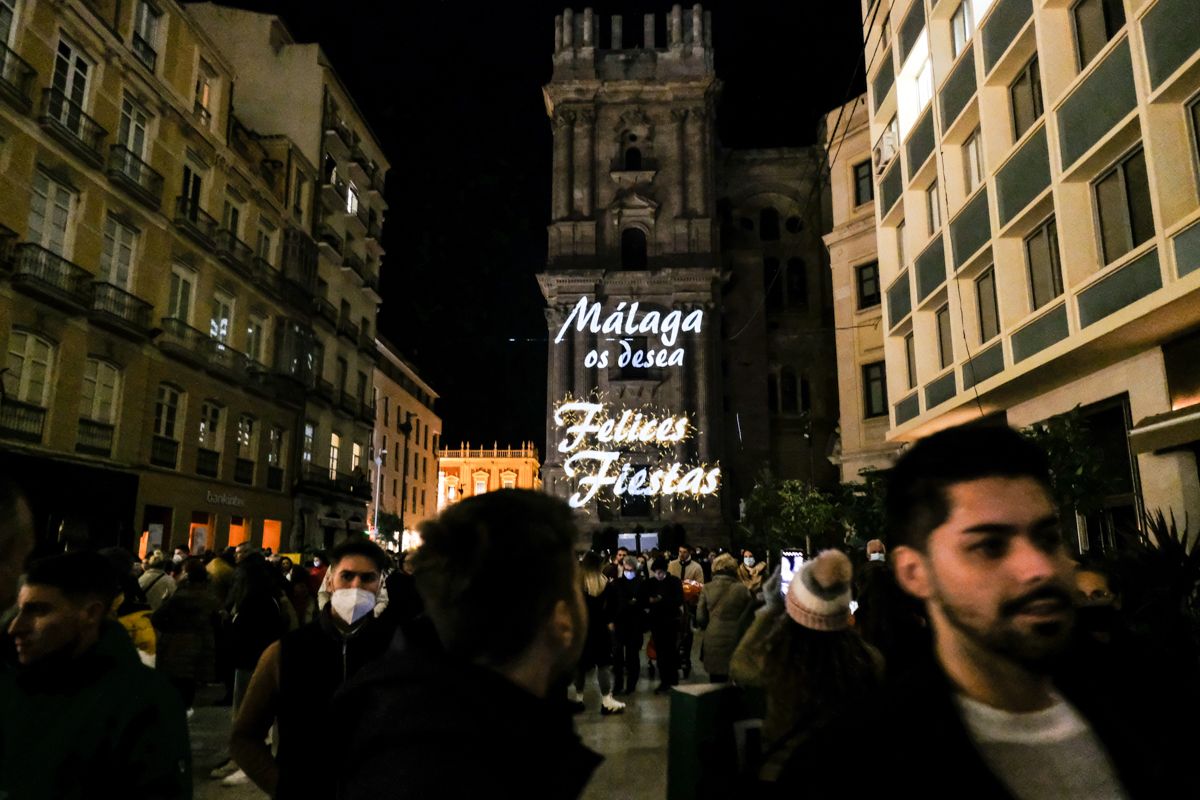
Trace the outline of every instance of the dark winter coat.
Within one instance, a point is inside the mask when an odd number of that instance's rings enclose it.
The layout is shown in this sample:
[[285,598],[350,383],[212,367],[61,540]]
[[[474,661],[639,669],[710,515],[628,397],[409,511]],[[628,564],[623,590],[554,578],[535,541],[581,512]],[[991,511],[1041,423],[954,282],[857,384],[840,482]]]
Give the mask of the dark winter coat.
[[706,671],[711,675],[728,675],[731,656],[738,643],[741,619],[754,602],[750,590],[733,575],[718,573],[703,587],[696,613],[696,623],[704,632],[702,643],[701,657]]
[[640,575],[631,580],[625,579],[623,575],[610,585],[613,595],[612,611],[616,628],[615,633],[618,639],[625,641],[641,638],[647,626],[647,616],[644,604],[644,585],[647,580]]
[[673,628],[678,626],[682,615],[683,593],[681,580],[668,573],[662,581],[652,577],[642,584],[642,604],[648,609],[650,630]]
[[24,800],[81,800],[93,798],[140,798],[144,800],[172,800],[192,797],[191,758],[186,720],[178,694],[162,675],[144,666],[125,630],[116,621],[104,621],[97,645],[75,659],[51,658],[25,668],[0,668],[0,796]]
[[453,798],[485,797],[491,800],[570,800],[579,797],[602,758],[580,743],[567,705],[536,697],[494,671],[421,648],[412,648],[402,653],[392,653],[356,676],[335,700],[335,719],[351,721],[331,743],[335,747],[325,763],[337,765],[339,800]]
[[266,647],[281,637],[287,630],[286,615],[280,602],[288,602],[277,590],[277,585],[261,557],[251,556],[238,565],[229,597],[231,617],[228,627],[230,655],[234,668],[253,671]]
[[610,666],[612,662],[612,635],[608,627],[615,619],[616,590],[612,583],[607,583],[600,595],[594,596],[584,591],[584,597],[588,615],[588,631],[579,663],[580,668],[586,670],[596,666]]
[[215,673],[215,630],[219,609],[219,600],[207,582],[197,583],[183,581],[176,592],[152,615],[151,620],[157,633],[157,645],[156,668],[172,678],[191,679],[202,682],[211,682]]

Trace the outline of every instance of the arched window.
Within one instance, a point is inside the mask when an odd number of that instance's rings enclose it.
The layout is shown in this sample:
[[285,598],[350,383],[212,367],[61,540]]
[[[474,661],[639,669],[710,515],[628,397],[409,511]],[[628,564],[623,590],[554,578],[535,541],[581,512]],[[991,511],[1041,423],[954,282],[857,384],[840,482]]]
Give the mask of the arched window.
[[647,265],[647,243],[645,234],[641,229],[634,227],[623,229],[621,236],[621,263],[623,269],[645,269]]
[[776,209],[768,207],[760,210],[759,229],[760,239],[764,241],[776,241],[780,238],[779,215]]
[[624,157],[624,170],[635,171],[642,169],[642,154],[639,148],[635,147],[630,147],[625,150]]
[[26,403],[44,408],[48,406],[52,376],[55,347],[50,341],[32,333],[14,330],[10,336],[3,390],[9,397]]

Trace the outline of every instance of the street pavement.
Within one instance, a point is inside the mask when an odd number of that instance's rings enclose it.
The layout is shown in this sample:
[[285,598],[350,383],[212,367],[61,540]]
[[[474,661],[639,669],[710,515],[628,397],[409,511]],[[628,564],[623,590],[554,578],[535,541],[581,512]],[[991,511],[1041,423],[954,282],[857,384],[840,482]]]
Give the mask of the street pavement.
[[[668,737],[669,697],[652,694],[657,681],[647,680],[645,668],[635,696],[619,698],[627,703],[627,710],[621,715],[602,716],[599,711],[599,693],[593,673],[583,695],[587,710],[575,716],[577,729],[586,745],[605,757],[584,794],[582,800],[606,800],[613,797],[628,800],[662,800],[666,795],[666,764]],[[209,771],[225,761],[231,709],[211,705],[221,694],[221,687],[206,687],[200,690],[194,715],[189,725],[192,740],[195,800],[262,800],[268,796],[252,785],[227,786],[209,777]],[[706,681],[698,658],[699,634],[693,649],[693,661],[699,674],[694,673],[688,683]]]

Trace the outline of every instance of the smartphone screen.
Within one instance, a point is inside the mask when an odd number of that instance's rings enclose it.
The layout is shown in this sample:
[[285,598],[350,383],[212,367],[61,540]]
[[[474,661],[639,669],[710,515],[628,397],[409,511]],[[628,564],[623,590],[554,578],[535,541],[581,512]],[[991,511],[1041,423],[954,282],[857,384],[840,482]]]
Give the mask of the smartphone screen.
[[798,571],[804,560],[804,555],[802,550],[782,550],[780,554],[781,572],[781,594],[786,596],[791,582],[796,571]]

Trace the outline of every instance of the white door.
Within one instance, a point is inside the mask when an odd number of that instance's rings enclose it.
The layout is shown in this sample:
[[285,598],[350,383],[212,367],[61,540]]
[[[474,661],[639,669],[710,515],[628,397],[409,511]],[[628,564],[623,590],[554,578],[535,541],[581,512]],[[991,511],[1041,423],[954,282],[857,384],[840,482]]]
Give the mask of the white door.
[[195,273],[182,267],[175,267],[172,271],[168,306],[169,310],[169,317],[190,323],[190,315],[194,283]]
[[28,224],[27,240],[43,247],[63,257],[68,257],[69,224],[74,202],[74,193],[65,186],[56,182],[40,171],[35,171],[33,181],[33,187]]
[[124,98],[122,106],[119,135],[119,143],[140,159],[145,159],[145,147],[147,136],[148,116],[144,109],[127,98]]

